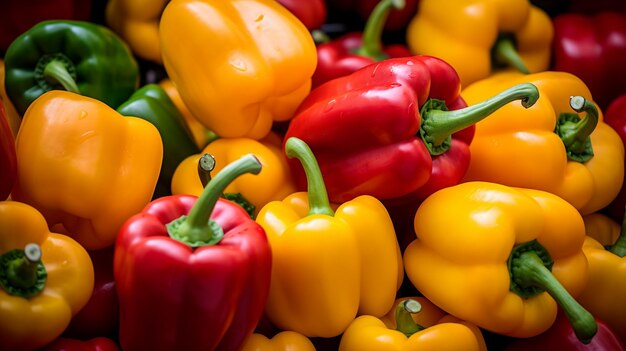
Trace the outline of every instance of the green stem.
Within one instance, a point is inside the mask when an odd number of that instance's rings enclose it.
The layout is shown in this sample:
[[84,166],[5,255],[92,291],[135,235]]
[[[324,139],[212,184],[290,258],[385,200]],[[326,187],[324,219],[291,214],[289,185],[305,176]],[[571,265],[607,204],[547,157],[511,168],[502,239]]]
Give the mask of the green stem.
[[511,274],[516,283],[523,287],[535,287],[543,290],[549,293],[561,307],[567,316],[578,339],[585,344],[589,343],[597,331],[597,325],[593,316],[576,301],[552,274],[550,270],[544,265],[544,262],[535,251],[527,251],[512,259],[511,267]]
[[333,216],[334,212],[330,205],[326,188],[319,165],[309,146],[301,139],[295,137],[291,137],[286,141],[285,148],[286,155],[290,158],[297,158],[301,163],[305,171],[307,182],[307,188],[309,203],[309,215],[316,214],[323,214]]
[[444,153],[449,148],[451,135],[456,132],[466,128],[482,120],[500,108],[509,103],[516,100],[521,100],[522,106],[528,108],[536,103],[539,97],[539,92],[536,86],[530,83],[523,83],[510,88],[499,94],[491,98],[477,104],[462,109],[451,111],[446,110],[445,103],[441,100],[432,99],[428,100],[421,110],[422,123],[420,129],[420,134],[424,142],[432,155],[438,155]]
[[41,260],[42,256],[42,252],[40,246],[34,243],[28,243],[23,250],[18,249],[7,252],[1,256],[0,265],[0,285],[10,295],[25,297],[31,297],[36,295],[44,289],[47,277],[47,273]]
[[395,313],[396,325],[397,325],[396,329],[404,334],[408,337],[420,331],[426,329],[414,321],[411,315],[417,313],[421,311],[421,306],[418,301],[412,299],[408,299],[401,302],[396,306]]
[[208,183],[187,216],[182,216],[166,225],[169,235],[173,238],[193,247],[216,244],[221,240],[224,234],[222,228],[210,218],[212,212],[218,200],[227,186],[236,178],[247,173],[258,174],[261,170],[261,164],[257,158],[252,154],[248,154],[229,164],[225,167],[214,177]]
[[402,10],[405,6],[405,0],[381,0],[372,11],[368,19],[363,32],[361,47],[356,50],[355,53],[362,56],[370,57],[378,61],[385,60],[388,56],[382,51],[382,35],[386,21],[392,9]]
[[563,141],[569,159],[580,162],[585,162],[593,157],[593,152],[590,139],[590,135],[595,129],[598,123],[599,113],[594,103],[581,96],[572,96],[570,99],[570,107],[577,112],[586,112],[585,116],[581,119],[578,115],[569,113],[562,113],[559,117],[555,131]]
[[63,63],[56,60],[53,60],[46,64],[43,73],[45,78],[53,83],[57,83],[61,85],[67,91],[79,94],[80,92],[76,83],[74,79],[68,71],[66,67]]
[[610,247],[609,251],[614,254],[622,258],[626,256],[626,232],[625,234],[626,228],[626,215],[625,215],[622,222],[621,230],[620,235],[617,239],[615,243]]
[[504,34],[499,36],[494,45],[493,50],[493,56],[495,61],[500,65],[507,67],[513,67],[520,72],[525,74],[529,74],[529,71],[521,57],[517,51],[515,46],[514,37],[511,35]]
[[327,33],[321,30],[317,29],[311,31],[311,34],[316,45],[323,44],[330,42],[331,40]]
[[211,176],[210,172],[214,170],[215,164],[215,157],[205,152],[199,159],[197,169],[200,180],[203,187],[206,187],[210,180],[211,180]]

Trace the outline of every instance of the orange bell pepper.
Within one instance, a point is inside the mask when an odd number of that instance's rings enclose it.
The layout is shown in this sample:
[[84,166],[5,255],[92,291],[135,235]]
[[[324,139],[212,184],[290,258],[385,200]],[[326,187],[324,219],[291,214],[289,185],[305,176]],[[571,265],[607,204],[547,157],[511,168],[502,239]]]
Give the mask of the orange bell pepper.
[[268,338],[261,334],[254,333],[249,337],[240,351],[315,351],[316,349],[312,342],[305,336],[296,332],[290,331],[281,331],[272,338]]

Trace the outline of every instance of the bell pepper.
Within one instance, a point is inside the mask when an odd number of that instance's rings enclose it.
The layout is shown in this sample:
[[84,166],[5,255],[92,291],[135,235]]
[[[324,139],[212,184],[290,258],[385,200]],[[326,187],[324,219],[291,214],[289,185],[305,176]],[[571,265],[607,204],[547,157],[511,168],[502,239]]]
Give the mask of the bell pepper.
[[312,78],[312,89],[330,80],[350,74],[367,65],[392,57],[403,57],[412,56],[411,52],[404,45],[394,44],[383,48],[381,41],[384,24],[392,10],[401,10],[405,5],[405,0],[382,0],[378,4],[367,21],[363,33],[355,32],[347,33],[336,39],[325,43],[319,44],[317,48],[317,66]]
[[96,337],[87,341],[65,338],[59,338],[51,344],[38,351],[119,351],[119,348],[113,340],[103,337]]
[[62,90],[55,90],[45,93],[32,103],[24,117],[16,141],[17,163],[17,181],[11,198],[30,204],[42,213],[51,227],[59,225],[63,228],[58,230],[68,234],[90,251],[112,246],[120,228],[125,221],[148,204],[153,194],[162,160],[162,143],[157,128],[141,118],[125,117],[98,100]]
[[512,67],[524,73],[534,73],[547,70],[550,64],[552,39],[554,34],[551,20],[547,14],[527,0],[476,1],[464,0],[444,5],[438,0],[421,0],[416,16],[412,19],[407,29],[406,38],[408,46],[414,54],[430,55],[438,57],[451,64],[457,71],[464,87],[476,81],[486,78],[499,69]]
[[241,351],[315,351],[316,349],[313,343],[305,336],[296,332],[290,331],[283,331],[270,338],[268,338],[261,334],[255,333],[250,336],[246,341]]
[[170,78],[176,86],[185,104],[204,126],[224,138],[247,137],[259,140],[269,133],[273,122],[290,120],[299,104],[310,91],[311,80],[316,64],[316,48],[310,32],[293,14],[274,0],[229,1],[181,0],[170,2],[163,12],[159,26],[164,65]]
[[33,350],[48,344],[60,336],[72,318],[88,301],[94,284],[93,267],[88,254],[76,241],[65,235],[50,232],[43,216],[34,208],[26,204],[14,201],[1,201],[0,206],[0,350]]
[[[463,98],[470,104],[503,89],[524,82],[529,82],[539,87],[540,97],[535,106],[527,110],[516,104],[509,104],[475,125],[475,137],[469,148],[472,156],[464,181],[472,180],[494,182],[510,186],[538,189],[556,194],[569,202],[584,214],[595,212],[609,204],[619,192],[624,174],[624,147],[617,133],[604,122],[600,111],[591,101],[591,96],[585,84],[575,76],[565,72],[545,72],[528,75],[514,72],[498,74],[467,87],[462,93]],[[581,97],[571,99],[571,95]]]
[[158,84],[148,84],[140,88],[125,102],[116,109],[121,115],[138,117],[146,120],[155,126],[159,132],[162,141],[163,159],[154,195],[156,197],[171,195],[170,187],[175,170],[184,159],[199,152],[189,129],[185,123],[183,117],[166,92]]
[[2,100],[0,100],[0,182],[0,200],[3,200],[7,199],[11,192],[16,181],[17,175],[17,159],[15,145],[15,141],[10,127],[8,122]]
[[583,249],[589,263],[589,282],[578,298],[581,304],[597,317],[607,323],[616,333],[620,338],[622,342],[626,344],[626,321],[623,317],[626,313],[626,306],[623,302],[623,298],[626,293],[626,236],[624,232],[626,227],[622,222],[621,229],[619,224],[608,217],[601,214],[596,213],[584,216],[587,236]]
[[202,152],[185,158],[177,167],[172,178],[171,188],[173,194],[187,194],[199,196],[202,192],[205,185],[198,176],[198,162],[202,155],[207,153],[215,157],[215,166],[212,171],[218,174],[227,164],[251,152],[263,165],[262,171],[257,175],[245,175],[235,180],[226,187],[225,194],[227,198],[240,197],[245,206],[252,206],[251,214],[255,215],[263,206],[271,201],[281,200],[290,194],[297,191],[286,159],[282,152],[281,144],[282,140],[275,134],[271,133],[267,137],[260,141],[248,138],[220,138],[208,144]]
[[[604,115],[604,119],[605,123],[612,127],[618,134],[623,144],[626,146],[626,94],[622,94],[612,101],[606,109]],[[626,186],[623,182],[619,192],[612,202],[603,209],[603,212],[607,213],[613,219],[617,221],[622,221],[624,214],[624,210],[626,207]],[[623,161],[626,169],[626,157]]]
[[[424,198],[438,189],[458,183],[464,175],[469,161],[469,145],[473,136],[473,124],[509,102],[520,98],[525,106],[531,106],[538,96],[536,87],[529,84],[521,85],[474,106],[468,107],[460,96],[460,82],[454,69],[444,61],[431,56],[414,56],[409,58],[395,58],[367,66],[350,75],[338,78],[313,90],[301,104],[286,133],[285,139],[297,137],[305,141],[316,154],[331,202],[345,202],[357,196],[367,194],[382,200],[410,197]],[[289,161],[299,188],[304,188],[306,178],[298,162]]]
[[307,192],[296,192],[281,201],[272,201],[261,209],[255,220],[266,230],[272,251],[272,269],[270,291],[265,311],[272,323],[282,330],[293,330],[306,336],[328,338],[340,335],[359,313],[382,317],[391,308],[403,277],[401,255],[391,220],[383,204],[373,196],[361,196],[339,205],[335,210],[331,207],[317,162],[309,147],[299,138],[289,138],[286,143],[286,156],[300,160],[307,174],[308,185]]
[[321,28],[322,24],[326,21],[327,11],[326,2],[323,0],[310,0],[306,1],[294,0],[276,0],[298,18],[305,26],[310,31]]
[[553,21],[554,29],[554,38],[552,46],[553,58],[550,70],[569,72],[580,78],[588,87],[596,103],[604,110],[613,99],[626,92],[626,69],[622,66],[626,56],[626,14],[615,12],[604,12],[593,15],[570,13],[566,13],[556,16]]
[[596,318],[596,323],[598,327],[597,333],[589,344],[581,343],[576,337],[569,322],[563,313],[559,311],[557,318],[553,325],[545,332],[537,336],[529,338],[515,340],[504,348],[504,351],[525,351],[529,350],[538,351],[566,350],[571,351],[625,351],[626,347],[606,323]]
[[200,197],[189,195],[173,195],[154,200],[142,211],[128,220],[120,230],[115,249],[114,271],[120,306],[120,345],[123,350],[238,350],[252,333],[260,318],[268,295],[272,260],[270,248],[263,228],[256,224],[240,206],[219,198],[225,187],[235,178],[246,173],[259,174],[262,165],[254,156],[248,154],[227,166],[210,181]]
[[461,319],[498,334],[516,337],[532,337],[548,330],[556,318],[558,304],[563,308],[579,340],[587,344],[598,330],[594,317],[575,300],[587,283],[588,273],[587,260],[582,250],[585,234],[583,219],[577,210],[566,201],[550,193],[532,189],[514,188],[488,182],[468,182],[438,191],[423,202],[415,214],[414,226],[417,237],[404,252],[405,270],[410,281],[423,295],[443,310]]
[[[379,4],[380,0],[327,0],[328,6],[333,10],[341,12],[342,17],[356,14],[360,20],[367,20],[371,15],[375,7]],[[420,0],[405,0],[405,6],[401,9],[391,12],[388,19],[384,25],[384,31],[389,32],[404,31],[409,22],[413,17],[416,14]]]
[[7,95],[4,82],[5,80],[5,71],[4,60],[0,58],[0,100],[4,105],[6,116],[14,138],[17,134],[21,120],[21,116],[17,112],[14,107]]
[[[392,309],[393,316],[385,316],[389,319],[384,321],[373,316],[365,315],[357,317],[343,333],[338,351],[367,350],[373,349],[380,350],[421,350],[442,351],[447,350],[452,351],[459,350],[470,351],[487,350],[481,335],[479,341],[475,333],[481,334],[475,326],[475,331],[463,324],[449,321],[422,325],[417,319],[422,312],[422,303],[429,304],[427,299],[404,298],[398,300],[395,309]],[[431,306],[436,310],[436,306]]]

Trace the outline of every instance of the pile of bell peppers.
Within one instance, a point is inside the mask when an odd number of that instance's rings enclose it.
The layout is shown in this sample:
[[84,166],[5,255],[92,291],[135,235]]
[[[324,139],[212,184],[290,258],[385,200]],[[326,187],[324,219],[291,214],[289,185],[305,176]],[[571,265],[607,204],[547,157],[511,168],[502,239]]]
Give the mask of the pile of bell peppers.
[[57,0],[48,2],[12,1],[0,5],[0,350],[119,350],[322,351],[412,350],[626,350],[626,179],[626,8],[622,1],[458,0],[309,0]]

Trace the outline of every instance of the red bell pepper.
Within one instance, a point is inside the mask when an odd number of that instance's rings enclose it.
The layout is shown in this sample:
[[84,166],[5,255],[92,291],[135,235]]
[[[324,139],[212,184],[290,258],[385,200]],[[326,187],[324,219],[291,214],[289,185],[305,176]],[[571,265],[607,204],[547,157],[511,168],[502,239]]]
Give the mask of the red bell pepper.
[[128,219],[119,232],[114,253],[114,271],[120,305],[120,344],[123,350],[237,350],[252,332],[259,321],[268,297],[271,271],[271,253],[265,232],[241,207],[232,202],[219,198],[226,186],[235,178],[245,173],[259,174],[262,164],[250,154],[224,167],[207,185],[200,197],[181,195],[162,197],[153,201],[140,213]]
[[[443,187],[458,184],[469,166],[469,144],[473,137],[475,123],[512,100],[522,100],[523,106],[532,106],[538,97],[538,90],[533,84],[522,84],[484,102],[468,108],[460,95],[460,80],[455,70],[443,60],[428,55],[390,59],[367,66],[350,75],[335,79],[313,90],[299,107],[287,130],[285,138],[298,137],[308,144],[317,158],[331,201],[341,203],[360,195],[371,195],[381,200],[404,198],[408,200],[422,199]],[[301,165],[293,160],[288,160],[300,188],[305,189],[306,178]]]
[[120,350],[117,344],[113,340],[103,337],[97,337],[86,341],[66,338],[59,338],[51,344],[38,351],[118,351]]
[[2,100],[0,100],[0,201],[7,199],[11,192],[17,178],[17,160],[15,142],[7,117]]
[[626,67],[624,63],[626,59],[626,14],[614,12],[603,12],[591,16],[572,13],[567,13],[556,16],[553,20],[554,29],[552,70],[569,72],[580,78],[588,87],[597,105],[604,110],[613,99],[626,92]]
[[[604,117],[604,121],[617,132],[626,147],[626,93],[613,100],[605,111]],[[624,217],[624,210],[626,207],[626,182],[624,182],[618,194],[615,198],[604,210],[605,213],[613,219],[618,222],[622,221]],[[625,158],[624,163],[626,168],[626,160]]]
[[355,32],[347,33],[335,40],[317,45],[317,57],[318,61],[316,69],[312,77],[312,89],[330,80],[350,74],[370,64],[389,58],[411,56],[412,54],[406,46],[398,44],[389,45],[383,49],[381,42],[384,23],[392,8],[399,9],[404,6],[404,0],[382,0],[376,7],[365,26],[364,33]]
[[281,4],[299,19],[310,31],[312,30],[319,29],[325,21],[327,16],[327,8],[324,0],[308,0],[304,1],[300,0],[276,0]]
[[[369,17],[380,0],[326,0],[332,10],[337,10],[345,13],[342,15],[351,14],[357,14],[363,21]],[[405,6],[401,9],[391,12],[383,30],[392,32],[404,30],[412,18],[416,13],[418,9],[419,0],[405,0]]]
[[530,350],[537,351],[552,351],[556,350],[577,351],[625,351],[626,348],[614,332],[602,321],[596,318],[596,323],[598,328],[595,335],[588,344],[583,343],[578,339],[573,330],[571,323],[563,312],[560,310],[552,327],[543,333],[534,337],[523,339],[516,339],[503,350],[508,351],[526,351]]

